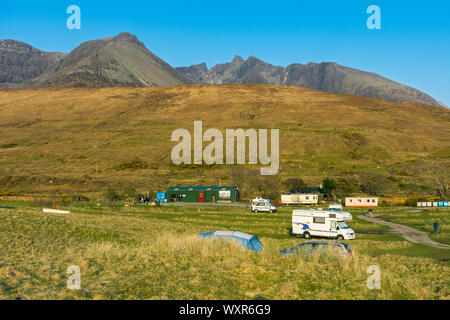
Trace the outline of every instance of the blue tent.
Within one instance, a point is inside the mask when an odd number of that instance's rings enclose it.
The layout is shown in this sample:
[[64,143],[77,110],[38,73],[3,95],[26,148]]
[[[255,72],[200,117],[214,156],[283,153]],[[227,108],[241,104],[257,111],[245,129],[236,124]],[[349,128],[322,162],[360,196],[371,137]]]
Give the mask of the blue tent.
[[258,253],[263,250],[263,246],[259,240],[258,237],[237,231],[225,231],[218,230],[205,233],[199,233],[197,237],[204,238],[209,238],[226,239],[233,240],[237,242],[241,245],[248,250],[254,251]]

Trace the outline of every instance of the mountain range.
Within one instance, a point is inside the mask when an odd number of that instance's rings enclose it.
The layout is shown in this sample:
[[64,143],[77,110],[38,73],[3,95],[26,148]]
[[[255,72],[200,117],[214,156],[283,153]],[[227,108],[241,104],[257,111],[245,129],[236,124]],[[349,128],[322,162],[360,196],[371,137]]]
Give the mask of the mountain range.
[[169,86],[190,83],[188,79],[161,59],[148,50],[143,43],[138,40],[136,36],[126,33],[122,33],[116,36],[83,43],[68,54],[43,52],[24,43],[12,40],[0,40],[0,82],[3,87],[103,87],[126,86],[140,87],[155,86]]
[[430,96],[416,89],[406,86],[383,77],[377,74],[354,69],[331,62],[300,64],[292,64],[284,68],[270,64],[252,56],[245,60],[237,55],[231,62],[217,65],[208,70],[205,63],[184,67],[176,68],[194,83],[209,84],[230,84],[234,83],[245,84],[272,84],[297,86],[329,92],[344,94],[350,94],[400,102],[411,102],[432,105],[440,105],[437,101]]
[[134,87],[167,86],[189,84],[270,84],[296,86],[336,93],[357,95],[399,102],[410,102],[429,105],[443,105],[428,95],[418,90],[383,77],[377,74],[354,69],[331,62],[300,64],[292,64],[286,67],[272,65],[252,56],[245,60],[238,55],[229,63],[220,64],[208,69],[205,63],[184,67],[174,68],[148,50],[136,36],[125,32],[113,37],[85,42],[67,54],[55,52],[44,52],[20,41],[10,40],[0,40],[0,88],[71,87],[114,87],[129,86]]

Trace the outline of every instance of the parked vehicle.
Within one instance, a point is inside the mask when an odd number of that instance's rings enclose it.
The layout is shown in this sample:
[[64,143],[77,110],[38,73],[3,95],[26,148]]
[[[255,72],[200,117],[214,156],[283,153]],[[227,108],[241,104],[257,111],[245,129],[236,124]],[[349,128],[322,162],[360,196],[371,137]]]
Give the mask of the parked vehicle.
[[257,198],[256,198],[252,200],[251,207],[252,212],[268,212],[273,213],[277,211],[277,208],[271,204],[269,199]]
[[342,204],[330,204],[327,210],[330,211],[334,211],[341,212],[342,210]]
[[306,242],[300,243],[297,245],[288,249],[281,250],[279,254],[286,255],[292,255],[298,252],[302,252],[309,255],[312,254],[324,254],[330,252],[333,254],[347,258],[352,257],[352,252],[348,244],[342,242],[324,241],[308,241]]
[[140,194],[139,196],[138,194],[138,203],[144,204],[148,204],[150,200],[146,195],[144,195]]
[[351,214],[347,212],[342,212],[314,209],[307,210],[301,209],[303,210],[293,210],[292,217],[292,235],[303,236],[306,240],[314,236],[332,238],[340,240],[344,239],[349,240],[355,238],[355,232],[349,227],[345,221],[351,220],[352,218]]

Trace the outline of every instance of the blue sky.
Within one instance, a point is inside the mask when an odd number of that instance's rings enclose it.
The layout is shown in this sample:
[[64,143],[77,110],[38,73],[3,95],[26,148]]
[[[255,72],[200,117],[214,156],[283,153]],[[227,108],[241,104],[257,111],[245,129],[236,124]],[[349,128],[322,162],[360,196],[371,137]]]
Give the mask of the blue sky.
[[[296,62],[300,63],[330,61],[379,74],[423,91],[450,106],[450,2],[441,0],[411,1],[350,0],[334,1],[268,1],[262,0],[252,1],[140,1],[130,0],[120,1],[83,1],[3,1],[0,13],[0,39],[13,39],[23,41],[45,51],[69,52],[82,42],[114,35],[124,31],[135,34],[150,50],[173,66],[181,66],[205,62],[210,67],[217,63],[229,62],[236,54],[245,58],[252,55],[276,65],[284,66]],[[66,8],[73,3],[81,8],[81,30],[69,30],[66,26]],[[366,27],[367,7],[374,4],[381,8],[381,30],[370,30]]]

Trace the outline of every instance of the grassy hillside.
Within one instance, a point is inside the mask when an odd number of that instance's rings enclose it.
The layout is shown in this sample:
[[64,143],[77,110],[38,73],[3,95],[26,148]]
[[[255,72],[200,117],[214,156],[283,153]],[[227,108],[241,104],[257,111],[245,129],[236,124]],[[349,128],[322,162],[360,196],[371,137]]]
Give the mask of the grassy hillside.
[[[170,141],[172,130],[184,127],[193,133],[193,120],[203,120],[203,129],[217,128],[223,131],[227,128],[280,128],[280,154],[281,172],[275,183],[283,190],[282,181],[290,177],[299,176],[312,185],[318,185],[326,173],[348,186],[349,192],[361,192],[372,186],[378,194],[435,194],[435,177],[447,174],[450,170],[450,109],[406,103],[397,103],[348,95],[339,95],[295,87],[264,85],[193,85],[162,88],[113,88],[0,90],[0,192],[22,194],[103,193],[108,186],[119,191],[131,186],[141,191],[163,189],[171,185],[205,184],[216,185],[221,178],[223,184],[235,184],[240,174],[233,174],[231,166],[175,166],[170,163],[170,152],[175,143]],[[247,166],[243,172],[252,173],[261,166]]]

